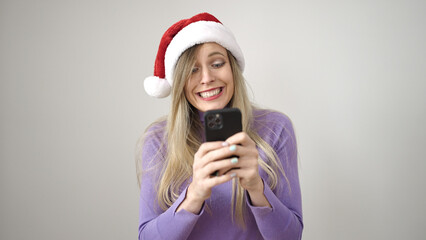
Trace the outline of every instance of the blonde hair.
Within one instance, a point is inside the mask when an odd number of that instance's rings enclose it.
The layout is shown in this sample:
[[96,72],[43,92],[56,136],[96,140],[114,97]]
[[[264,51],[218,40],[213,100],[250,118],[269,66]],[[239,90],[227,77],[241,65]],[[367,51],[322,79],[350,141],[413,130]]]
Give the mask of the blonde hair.
[[[168,209],[177,199],[181,192],[181,187],[189,180],[192,175],[193,170],[192,168],[194,156],[202,142],[201,136],[203,128],[197,110],[189,104],[184,93],[184,86],[189,77],[195,62],[195,55],[200,44],[190,48],[183,53],[177,62],[174,73],[175,73],[171,94],[172,98],[170,113],[167,118],[166,127],[167,150],[157,150],[166,152],[164,163],[162,165],[157,184],[157,200],[160,207],[164,210]],[[266,182],[272,190],[279,186],[279,179],[280,175],[284,176],[285,180],[288,181],[282,166],[273,148],[255,132],[252,127],[254,122],[253,111],[253,106],[249,100],[247,94],[246,84],[241,71],[234,56],[228,51],[228,56],[232,71],[234,80],[234,94],[228,105],[231,107],[239,108],[242,114],[242,123],[243,129],[248,135],[265,154],[267,159],[264,160],[259,157],[259,165],[265,171],[268,176]],[[231,207],[231,216],[235,217],[239,225],[244,228],[245,198],[244,189],[239,185],[237,180],[234,178]],[[140,184],[142,171],[138,171],[138,178]],[[137,163],[139,169],[142,163]]]

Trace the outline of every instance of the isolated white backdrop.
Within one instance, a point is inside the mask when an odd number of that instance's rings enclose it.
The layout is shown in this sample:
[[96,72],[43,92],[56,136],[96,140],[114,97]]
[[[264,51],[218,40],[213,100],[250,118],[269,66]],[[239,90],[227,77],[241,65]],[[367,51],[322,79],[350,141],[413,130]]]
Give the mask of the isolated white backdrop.
[[245,54],[247,65],[245,75],[253,93],[253,98],[259,105],[284,112],[293,120],[298,140],[305,229],[303,239],[337,240],[346,239],[422,239],[426,235],[425,178],[426,66],[426,1],[379,1],[199,1],[69,0],[57,1],[1,0],[0,5],[0,111],[1,115],[0,142],[0,239],[136,239],[138,223],[138,192],[135,173],[134,148],[136,140],[149,123],[168,112],[169,99],[153,99],[144,94],[142,80],[152,73],[155,55],[161,35],[172,23],[203,11],[211,12],[234,32]]

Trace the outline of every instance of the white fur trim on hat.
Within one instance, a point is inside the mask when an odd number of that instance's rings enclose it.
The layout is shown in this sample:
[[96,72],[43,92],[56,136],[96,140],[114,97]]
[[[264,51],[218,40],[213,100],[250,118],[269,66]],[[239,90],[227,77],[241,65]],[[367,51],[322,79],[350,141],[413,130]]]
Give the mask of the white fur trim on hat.
[[164,79],[155,76],[151,76],[144,79],[144,87],[146,92],[151,96],[159,98],[163,98],[168,96],[170,94],[171,90],[171,85]]

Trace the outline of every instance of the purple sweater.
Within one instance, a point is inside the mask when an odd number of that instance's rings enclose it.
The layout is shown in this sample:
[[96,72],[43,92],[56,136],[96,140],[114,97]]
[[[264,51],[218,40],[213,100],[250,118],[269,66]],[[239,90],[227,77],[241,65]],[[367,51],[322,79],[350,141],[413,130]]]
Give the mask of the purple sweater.
[[[254,128],[261,137],[274,148],[287,176],[289,183],[280,175],[280,187],[272,191],[266,182],[267,175],[259,166],[259,172],[264,182],[264,193],[272,208],[266,207],[255,207],[247,200],[247,211],[245,215],[247,228],[243,229],[237,225],[236,220],[232,221],[230,208],[232,191],[232,183],[228,182],[213,188],[211,196],[206,202],[198,215],[184,210],[176,212],[177,208],[185,198],[187,185],[182,186],[182,191],[179,197],[170,208],[165,211],[161,210],[157,202],[155,182],[158,177],[153,171],[144,172],[141,183],[139,222],[139,239],[260,239],[301,239],[303,226],[302,217],[301,194],[298,176],[297,159],[297,150],[294,132],[291,122],[288,117],[280,113],[256,109],[254,113]],[[163,139],[165,122],[161,122],[150,127],[142,151],[142,169],[157,169],[163,162],[164,152],[158,156],[158,150],[164,143]],[[265,159],[265,154],[258,148],[261,159]]]

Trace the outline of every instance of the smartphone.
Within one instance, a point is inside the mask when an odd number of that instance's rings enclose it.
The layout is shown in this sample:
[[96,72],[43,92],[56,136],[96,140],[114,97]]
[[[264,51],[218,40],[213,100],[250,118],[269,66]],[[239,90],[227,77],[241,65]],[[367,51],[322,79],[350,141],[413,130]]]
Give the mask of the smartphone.
[[204,116],[204,120],[206,141],[224,141],[231,136],[237,133],[242,131],[242,127],[241,114],[240,110],[237,108],[225,108],[223,109],[207,111]]
[[[224,141],[228,138],[237,133],[242,131],[242,127],[241,114],[240,110],[237,108],[225,108],[223,109],[207,111],[204,116],[204,122],[206,141]],[[211,174],[212,177],[218,176],[218,171],[216,171]]]

